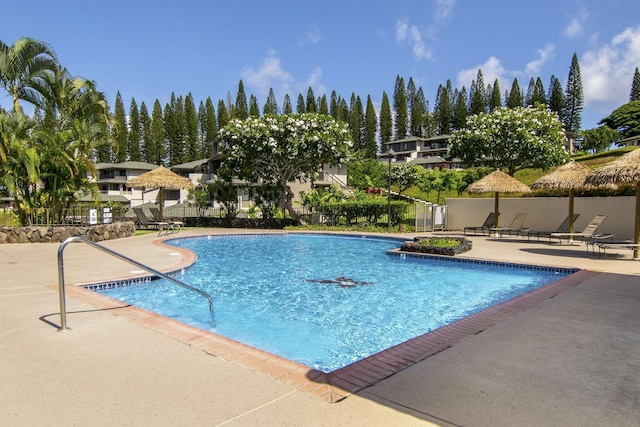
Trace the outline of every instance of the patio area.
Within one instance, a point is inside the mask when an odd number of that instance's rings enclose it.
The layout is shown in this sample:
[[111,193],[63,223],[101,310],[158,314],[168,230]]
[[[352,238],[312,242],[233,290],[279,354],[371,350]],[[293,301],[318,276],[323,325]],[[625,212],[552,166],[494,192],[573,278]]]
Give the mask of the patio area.
[[[67,303],[69,332],[59,333],[55,330],[60,321],[57,287],[57,244],[9,244],[0,246],[0,264],[3,276],[0,286],[0,421],[11,426],[52,425],[294,425],[369,426],[373,425],[520,426],[638,426],[640,408],[640,263],[630,259],[631,251],[608,250],[606,259],[588,255],[585,245],[561,246],[518,238],[488,239],[481,236],[467,236],[473,243],[473,250],[460,256],[591,270],[582,283],[471,336],[432,356],[334,404],[285,381],[279,381],[236,360],[208,352],[195,342],[185,342],[118,313],[123,307],[101,308],[68,294]],[[85,245],[70,244],[65,253],[66,283],[89,282],[125,277],[135,268]],[[188,253],[159,245],[156,233],[105,242],[107,247],[161,271],[171,270],[191,261]],[[256,232],[251,230],[187,229],[170,237],[215,233]]]

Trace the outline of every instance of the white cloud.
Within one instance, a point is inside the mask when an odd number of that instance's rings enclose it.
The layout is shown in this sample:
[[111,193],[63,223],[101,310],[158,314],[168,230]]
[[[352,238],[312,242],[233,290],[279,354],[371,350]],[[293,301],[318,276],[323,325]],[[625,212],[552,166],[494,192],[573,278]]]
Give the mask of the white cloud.
[[407,18],[397,19],[396,26],[396,43],[401,44],[408,40],[412,44],[412,48],[415,58],[419,60],[422,59],[432,59],[432,52],[427,47],[423,40],[422,34],[416,25],[409,25]]
[[582,25],[580,21],[576,18],[573,18],[567,26],[565,27],[564,32],[565,36],[571,38],[579,35],[582,34]]
[[304,35],[303,40],[298,44],[301,45],[316,44],[320,42],[321,38],[321,35],[319,30],[317,26],[316,25],[312,25],[311,29],[307,32]]
[[247,92],[255,92],[266,99],[270,89],[274,90],[276,98],[283,99],[284,95],[288,93],[295,107],[296,100],[299,93],[306,95],[309,87],[313,87],[312,88],[316,97],[326,94],[326,88],[321,82],[323,72],[320,67],[314,68],[308,77],[304,81],[297,80],[287,71],[283,68],[276,51],[270,50],[260,66],[256,68],[248,67],[241,72],[241,76]]
[[640,62],[640,26],[627,28],[621,33],[613,37],[611,43],[606,44],[595,50],[585,52],[580,60],[580,66],[583,85],[585,106],[592,106],[604,113],[608,113],[628,101],[634,71]]
[[245,68],[241,74],[244,84],[250,87],[255,88],[263,95],[268,94],[269,89],[272,88],[285,86],[293,80],[292,75],[283,69],[279,58],[275,55],[278,53],[272,50],[257,69],[251,68]]
[[400,43],[404,42],[407,36],[408,29],[409,27],[407,18],[401,18],[403,19],[398,19],[396,23],[396,43]]
[[437,0],[436,15],[436,19],[439,21],[446,19],[450,14],[457,0]]
[[[310,86],[313,91],[316,98],[326,93],[326,87],[320,83],[322,75],[322,68],[316,67],[309,76],[306,81],[297,83],[296,85],[298,88],[298,93],[300,93],[306,97],[307,92]],[[291,102],[294,102],[293,98]],[[297,97],[297,94],[294,95]]]
[[527,63],[525,71],[527,76],[536,76],[539,74],[540,70],[545,63],[554,56],[554,52],[555,48],[553,44],[546,44],[543,49],[537,50],[539,58]]
[[491,84],[492,86],[497,78],[502,92],[506,89],[510,89],[513,78],[518,73],[516,72],[506,70],[498,59],[492,55],[486,62],[465,70],[460,71],[457,76],[457,87],[459,88],[466,87],[468,92],[470,90],[471,82],[477,78],[478,69],[481,69],[485,85]]

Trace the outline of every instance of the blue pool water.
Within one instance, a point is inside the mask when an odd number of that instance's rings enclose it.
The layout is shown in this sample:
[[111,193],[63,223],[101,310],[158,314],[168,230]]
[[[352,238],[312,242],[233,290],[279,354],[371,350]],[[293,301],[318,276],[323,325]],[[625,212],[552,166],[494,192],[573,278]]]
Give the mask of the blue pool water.
[[403,256],[386,252],[400,246],[401,241],[382,238],[305,234],[278,234],[274,235],[241,235],[175,239],[169,244],[193,250],[199,258],[195,265],[176,276],[180,280],[209,293],[215,303],[215,319],[212,323],[205,298],[168,282],[155,280],[143,285],[121,287],[100,292],[109,296],[219,334],[325,372],[330,372],[385,349],[568,275],[572,272],[481,263],[460,262],[456,260]]

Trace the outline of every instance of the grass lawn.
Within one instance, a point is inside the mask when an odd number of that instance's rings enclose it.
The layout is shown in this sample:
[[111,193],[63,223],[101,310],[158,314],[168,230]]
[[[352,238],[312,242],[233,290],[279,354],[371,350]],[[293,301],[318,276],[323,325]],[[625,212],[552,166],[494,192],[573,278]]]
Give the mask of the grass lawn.
[[[614,160],[636,148],[634,147],[624,147],[617,149],[608,151],[601,153],[575,156],[573,159],[588,166],[589,168],[594,169]],[[530,185],[541,177],[557,169],[557,166],[546,171],[539,169],[533,169],[529,168],[520,170],[515,173],[514,177],[527,185]],[[403,192],[404,195],[418,199],[436,203],[437,193],[436,191],[425,193],[421,191],[415,186]],[[474,195],[464,192],[459,194],[457,190],[453,190],[440,193],[440,205],[448,198],[462,198],[485,197],[482,195]],[[463,174],[464,170],[459,172]]]

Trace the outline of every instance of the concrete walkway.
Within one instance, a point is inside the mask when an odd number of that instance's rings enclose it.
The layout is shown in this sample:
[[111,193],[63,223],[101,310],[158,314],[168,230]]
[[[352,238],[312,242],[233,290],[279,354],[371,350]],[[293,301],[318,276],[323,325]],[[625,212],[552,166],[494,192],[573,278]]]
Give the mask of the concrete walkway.
[[[451,347],[337,403],[330,404],[312,394],[158,332],[114,313],[119,309],[104,310],[70,296],[67,300],[69,333],[55,331],[60,322],[57,286],[57,244],[13,244],[0,246],[0,424],[15,426],[124,425],[213,426],[217,425],[386,426],[436,425],[447,426],[640,426],[640,262],[630,260],[630,251],[608,253],[607,260],[588,257],[584,246],[560,246],[517,239],[491,239],[473,236],[474,248],[466,257],[583,268],[599,272],[575,287],[465,339]],[[87,246],[73,243],[65,250],[65,275],[67,283],[96,281],[124,277],[137,269]],[[187,262],[187,254],[155,244],[155,233],[105,243],[104,245],[159,270],[167,270]],[[182,230],[179,237],[229,230]]]

